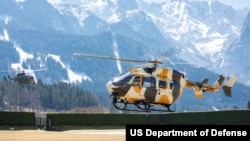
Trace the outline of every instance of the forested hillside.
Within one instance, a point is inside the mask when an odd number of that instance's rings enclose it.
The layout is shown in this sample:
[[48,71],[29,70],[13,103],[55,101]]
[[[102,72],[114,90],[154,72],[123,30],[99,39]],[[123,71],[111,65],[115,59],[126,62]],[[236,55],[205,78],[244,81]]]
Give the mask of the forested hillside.
[[[61,0],[56,3],[50,3],[46,0],[0,0],[0,81],[3,76],[14,76],[16,71],[28,71],[34,76],[36,81],[41,80],[37,85],[20,86],[15,84],[4,84],[7,82],[1,82],[0,97],[0,110],[41,110],[66,111],[76,109],[91,108],[95,107],[108,109],[112,112],[117,112],[112,103],[112,98],[107,89],[106,84],[116,76],[126,72],[131,68],[142,66],[142,64],[117,60],[113,61],[75,56],[74,53],[84,53],[110,57],[143,60],[161,60],[161,67],[170,67],[183,73],[188,80],[199,82],[207,78],[211,84],[216,81],[219,75],[224,75],[227,79],[235,75],[238,79],[232,90],[232,97],[226,97],[222,90],[215,93],[204,93],[204,99],[197,99],[192,89],[187,89],[179,100],[172,106],[176,111],[207,110],[221,110],[236,107],[243,110],[250,99],[250,63],[245,63],[249,59],[249,34],[250,24],[249,9],[235,9],[231,6],[225,5],[217,1],[183,0],[166,0],[149,3],[144,0],[130,0],[129,4],[126,0]],[[40,69],[46,69],[46,71],[34,71]]]
[[0,110],[12,110],[19,111],[30,110],[34,110],[49,111],[47,110],[62,111],[62,110],[66,111],[74,109],[94,107],[98,107],[99,105],[98,99],[95,93],[85,90],[75,85],[70,84],[66,83],[60,82],[56,84],[43,84],[40,79],[37,84],[33,84],[23,85],[16,83],[13,81],[0,81]]

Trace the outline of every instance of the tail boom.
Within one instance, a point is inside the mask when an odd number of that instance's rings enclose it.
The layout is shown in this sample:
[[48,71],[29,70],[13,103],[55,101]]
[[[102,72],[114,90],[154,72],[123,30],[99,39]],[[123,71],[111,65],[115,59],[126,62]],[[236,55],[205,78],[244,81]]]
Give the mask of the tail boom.
[[186,82],[186,87],[189,88],[193,88],[195,94],[197,98],[203,98],[203,92],[216,92],[222,88],[224,92],[225,96],[231,97],[231,90],[237,79],[236,77],[232,77],[230,80],[223,84],[225,77],[221,75],[220,75],[218,80],[216,81],[211,85],[212,84],[207,84],[208,79],[204,79],[203,81],[199,82],[195,82],[188,80]]

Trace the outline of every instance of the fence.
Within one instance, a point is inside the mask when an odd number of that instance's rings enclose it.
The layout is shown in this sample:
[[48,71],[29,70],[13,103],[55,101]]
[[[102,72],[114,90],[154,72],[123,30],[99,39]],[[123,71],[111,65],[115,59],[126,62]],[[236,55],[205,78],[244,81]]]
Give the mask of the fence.
[[46,118],[36,117],[36,125],[39,129],[43,129],[48,130],[51,128],[51,119],[50,118]]

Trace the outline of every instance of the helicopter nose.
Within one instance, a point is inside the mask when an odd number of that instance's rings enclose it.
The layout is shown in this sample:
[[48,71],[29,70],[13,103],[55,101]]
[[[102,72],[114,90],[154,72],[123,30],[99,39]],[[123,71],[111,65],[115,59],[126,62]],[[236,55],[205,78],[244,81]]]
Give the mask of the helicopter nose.
[[106,85],[107,89],[110,94],[112,94],[113,90],[112,88],[114,87],[112,83],[112,81],[109,81]]

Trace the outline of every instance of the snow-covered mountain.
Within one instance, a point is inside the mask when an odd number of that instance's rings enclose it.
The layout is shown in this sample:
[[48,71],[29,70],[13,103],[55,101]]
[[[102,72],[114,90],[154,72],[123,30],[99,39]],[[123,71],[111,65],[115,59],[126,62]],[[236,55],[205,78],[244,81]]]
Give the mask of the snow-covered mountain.
[[[244,9],[236,10],[217,1],[198,1],[170,0],[159,2],[148,3],[141,0],[131,0],[129,3],[125,0],[115,0],[117,1],[107,0],[79,1],[61,0],[61,2],[53,5],[61,12],[74,15],[83,29],[84,34],[92,34],[97,32],[101,32],[105,30],[110,30],[128,37],[133,37],[141,42],[145,39],[134,37],[134,33],[146,36],[146,40],[147,42],[150,38],[156,41],[158,43],[153,44],[151,39],[148,44],[153,46],[153,48],[163,48],[167,50],[172,47],[179,50],[173,53],[177,57],[197,66],[204,67],[217,73],[226,73],[227,75],[237,73],[237,72],[230,69],[230,65],[224,61],[227,56],[227,52],[228,48],[241,33],[241,28],[248,11],[248,9]],[[89,18],[94,16],[99,20],[92,21],[91,29],[89,28]],[[126,28],[120,24],[125,24],[129,26],[129,29],[122,33],[120,32]],[[114,24],[121,27],[118,30],[113,28]],[[243,82],[244,80],[240,78],[239,80]],[[88,28],[90,31],[85,32]]]
[[[82,52],[107,56],[136,59],[151,60],[166,57],[171,64],[165,64],[184,72],[189,79],[195,80],[199,81],[205,77],[213,79],[217,79],[218,74],[233,75],[239,76],[239,80],[234,89],[234,93],[239,93],[243,95],[236,94],[236,98],[232,100],[222,99],[223,95],[216,97],[217,101],[214,106],[214,95],[209,95],[204,106],[204,101],[196,102],[205,107],[222,107],[226,105],[238,105],[242,107],[248,104],[249,96],[250,76],[245,72],[249,72],[249,68],[245,60],[250,60],[247,54],[249,43],[249,15],[246,19],[249,9],[241,9],[237,10],[216,1],[174,0],[166,0],[165,2],[149,3],[142,0],[95,0],[61,0],[57,3],[52,3],[46,0],[0,0],[0,53],[1,63],[0,70],[16,69],[31,71],[34,69],[46,68],[48,71],[33,72],[37,79],[41,79],[44,83],[54,83],[60,81],[82,85],[84,88],[98,91],[102,93],[107,93],[105,86],[106,82],[116,75],[124,72],[134,64],[127,63],[116,61],[113,62],[95,59],[85,58],[81,58],[71,55],[75,52]],[[192,104],[193,95],[189,95],[178,103],[181,105],[185,105],[195,106]],[[177,65],[179,61],[189,64],[186,65]],[[7,73],[1,73],[3,76]],[[245,53],[246,55],[240,56]]]
[[240,31],[244,20],[246,16],[246,10],[239,11],[235,10],[231,7],[226,6],[216,1],[196,1],[170,0],[162,3],[152,3],[149,5],[142,1],[138,1],[142,9],[153,19],[155,24],[162,32],[165,37],[170,37],[174,39],[178,42],[176,46],[180,46],[181,50],[177,55],[190,63],[198,65],[220,73],[224,72],[217,71],[220,62],[224,59],[225,55],[224,50],[227,50],[228,46],[240,35]]
[[232,69],[235,74],[237,74],[242,81],[244,83],[249,86],[250,84],[250,79],[249,81],[250,75],[250,65],[248,62],[250,54],[250,13],[248,13],[248,15],[243,24],[239,38],[236,38],[234,42],[233,43],[227,51],[228,57],[226,62],[230,65],[230,68],[227,69]]

